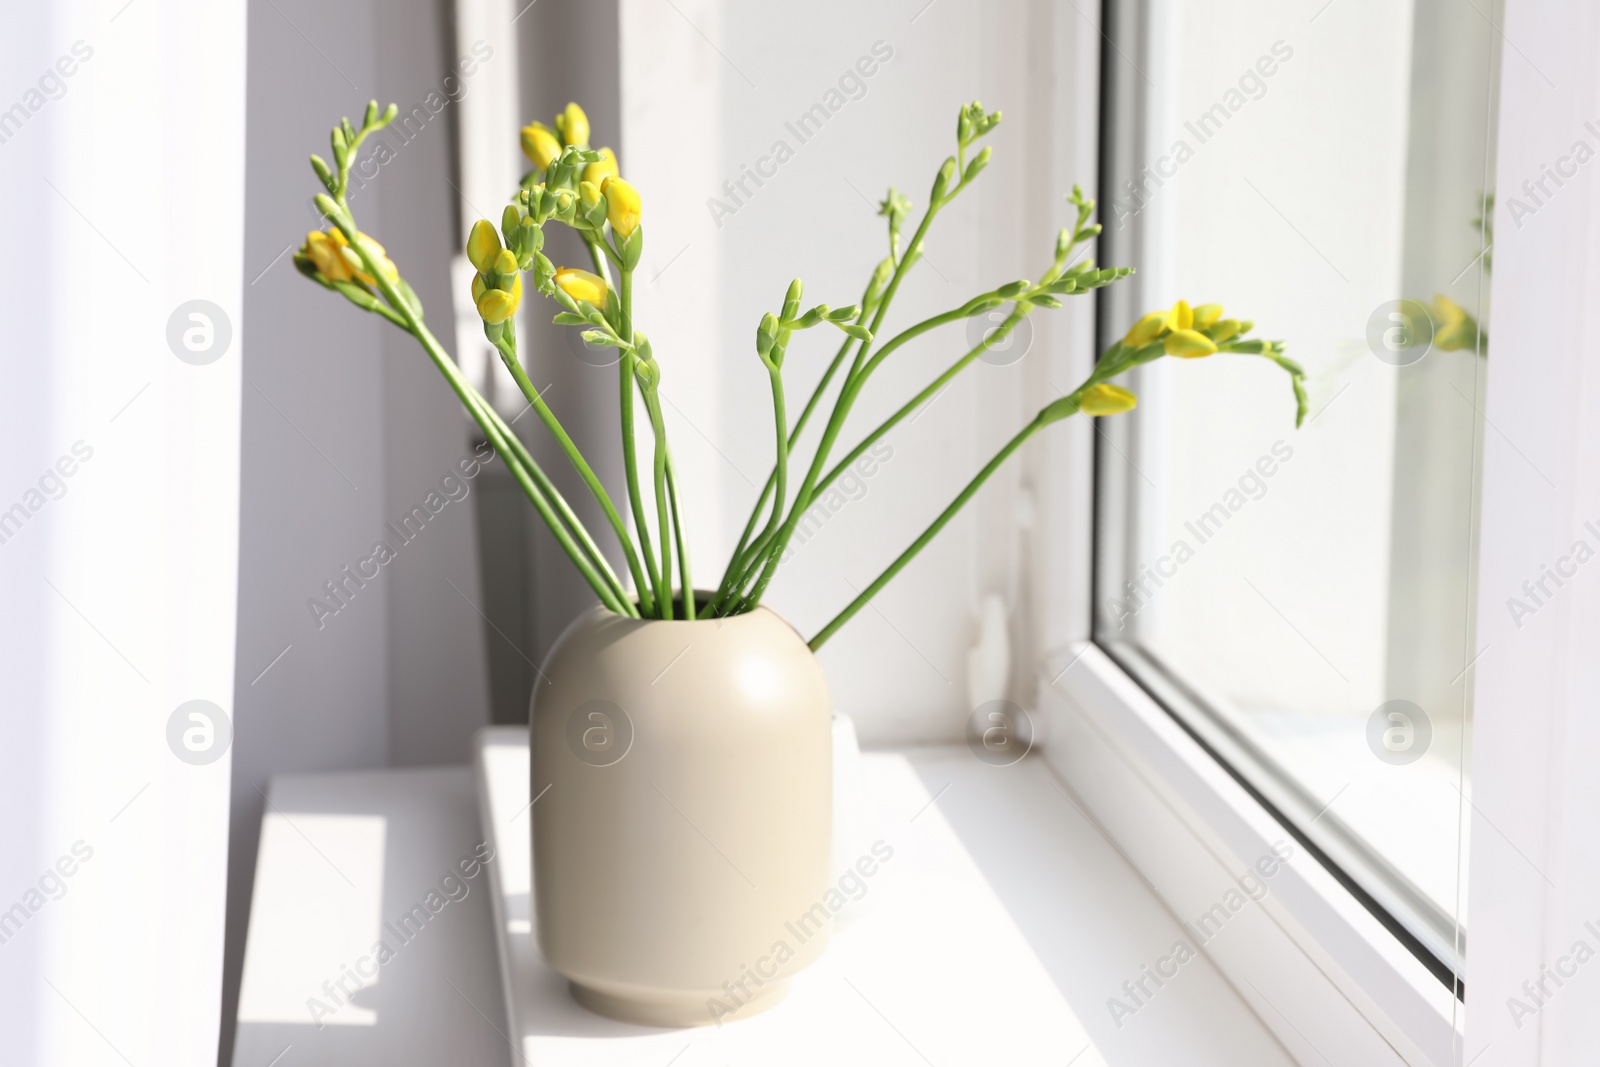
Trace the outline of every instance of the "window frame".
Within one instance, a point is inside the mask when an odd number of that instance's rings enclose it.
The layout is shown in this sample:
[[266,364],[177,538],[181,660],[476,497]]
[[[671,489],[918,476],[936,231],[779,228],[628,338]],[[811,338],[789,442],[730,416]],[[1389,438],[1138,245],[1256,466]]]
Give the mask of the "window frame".
[[[1182,920],[1193,880],[1243,868],[1287,837],[1304,849],[1277,877],[1258,907],[1262,921],[1232,944],[1208,942],[1204,951],[1290,1051],[1303,1062],[1450,1064],[1461,1063],[1467,1013],[1419,942],[1273,808],[1217,751],[1093,636],[1099,507],[1106,506],[1099,456],[1111,447],[1101,432],[1081,426],[1042,447],[1049,457],[1040,468],[1058,473],[1038,478],[1043,534],[1033,562],[1053,591],[1039,617],[1041,657],[1037,683],[1046,757],[1101,828]],[[1102,0],[1099,11],[1080,11],[1090,43],[1077,45],[1079,63],[1093,46],[1099,90],[1087,98],[1057,100],[1073,114],[1074,128],[1100,131],[1090,164],[1098,173],[1103,222],[1110,229],[1113,169],[1105,122],[1108,85],[1129,46],[1110,22],[1117,7],[1158,24],[1174,0]],[[1052,381],[1066,381],[1103,347],[1091,328],[1051,350]],[[1119,295],[1102,291],[1096,309],[1097,324],[1110,322],[1107,305]],[[1483,839],[1481,811],[1470,815],[1474,847]],[[1138,306],[1139,277],[1120,283]],[[1480,893],[1481,860],[1473,864],[1473,893]],[[1489,404],[1507,383],[1491,379]],[[1044,545],[1074,544],[1065,557]],[[1095,458],[1074,461],[1072,450]]]

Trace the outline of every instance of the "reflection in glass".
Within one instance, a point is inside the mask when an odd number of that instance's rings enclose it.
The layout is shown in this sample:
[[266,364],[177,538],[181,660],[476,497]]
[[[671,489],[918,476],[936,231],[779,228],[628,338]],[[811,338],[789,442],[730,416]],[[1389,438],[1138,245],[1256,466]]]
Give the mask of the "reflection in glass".
[[1139,267],[1138,286],[1102,298],[1103,342],[1118,336],[1143,312],[1183,298],[1252,310],[1259,335],[1284,339],[1309,374],[1310,418],[1297,432],[1282,376],[1243,356],[1223,369],[1167,359],[1142,370],[1139,412],[1103,425],[1098,451],[1096,638],[1328,859],[1442,978],[1458,968],[1464,935],[1471,676],[1482,382],[1487,355],[1495,85],[1499,42],[1484,15],[1463,3],[1287,4],[1267,0],[1109,4],[1103,260]]

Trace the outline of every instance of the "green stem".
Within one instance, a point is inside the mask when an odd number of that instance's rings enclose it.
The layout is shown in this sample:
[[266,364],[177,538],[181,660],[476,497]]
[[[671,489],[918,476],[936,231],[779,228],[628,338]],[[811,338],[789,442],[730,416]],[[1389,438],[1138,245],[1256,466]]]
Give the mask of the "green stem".
[[[569,531],[557,509],[546,496],[538,482],[549,483],[547,479],[531,460],[506,438],[515,436],[503,432],[487,403],[460,375],[452,361],[434,336],[419,322],[412,322],[409,330],[427,352],[497,451],[503,456],[512,457],[507,464],[522,489],[573,563],[603,603],[613,611],[625,616],[630,614],[624,597],[618,595],[591,561],[590,555],[575,540],[573,533],[583,531],[580,525]],[[539,475],[537,481],[531,476],[536,470]]]
[[684,617],[689,621],[694,621],[696,617],[696,605],[689,558],[684,538],[684,533],[679,511],[678,494],[674,468],[669,450],[666,462],[666,481],[671,507],[671,516],[675,533],[683,592]]
[[807,643],[814,652],[863,607],[909,563],[948,523],[982,486],[989,477],[1036,432],[1049,422],[1040,414],[1020,431],[989,461],[952,502],[916,540],[881,574],[842,611]]
[[496,347],[509,372],[541,420],[557,442],[602,509],[620,544],[636,588],[644,590],[645,578],[626,528],[605,488],[531,381],[517,356],[516,339],[508,328]]
[[485,417],[494,421],[515,458],[528,472],[555,512],[563,521],[577,543],[613,592],[616,600],[624,609],[619,613],[632,617],[638,617],[639,613],[633,604],[627,590],[620,581],[607,560],[578,517],[553,482],[534,460],[522,442],[504,421],[497,411],[480,397],[479,402]]
[[[848,415],[870,372],[898,348],[931,329],[969,316],[974,300],[959,308],[933,317],[906,329],[891,340],[868,362],[865,357],[869,344],[862,341],[850,375],[845,383],[801,487],[797,493],[787,518],[775,536],[761,551],[766,559],[755,587],[740,601],[739,612],[750,610],[759,602],[774,574],[783,552],[799,520],[814,497],[816,483]],[[901,277],[898,268],[874,321],[874,331],[881,323],[882,314]],[[926,217],[901,264],[912,260],[926,227]],[[929,217],[936,209],[930,208]]]
[[[451,358],[378,263],[369,256],[363,246],[358,230],[346,209],[335,221],[363,261],[385,299],[402,317],[405,329],[415,337],[498,452],[506,457],[516,455],[496,419],[488,414],[488,405],[464,377]],[[525,469],[519,456],[517,462],[508,464],[519,484],[574,565],[606,606],[619,614],[628,615],[626,606],[591,563],[529,474],[536,466]]]
[[[755,586],[740,602],[739,611],[749,610],[759,603],[776,570],[777,565],[799,519],[810,503],[816,480],[824,466],[857,394],[871,343],[862,341],[801,488],[796,496],[788,517],[773,542],[764,549],[765,563]],[[933,220],[950,196],[930,204],[879,300],[870,329],[875,337],[907,272],[920,258],[922,243]],[[889,343],[894,345],[903,338],[910,340],[904,333]]]
[[[735,587],[735,579],[743,575],[750,561],[744,557],[749,540],[760,520],[761,515],[776,486],[777,468],[776,464],[748,518],[747,522],[729,562],[712,607],[718,608]],[[787,448],[793,449],[813,412],[823,396],[832,378],[842,364],[855,340],[847,338],[832,361],[808,400],[787,439]],[[781,515],[781,507],[774,510],[774,516]]]
[[[875,338],[902,281],[909,270],[921,257],[922,242],[933,220],[944,205],[955,195],[953,191],[950,196],[929,205],[905,253],[900,259],[878,303],[870,329]],[[859,373],[870,347],[870,342],[863,341],[845,383],[848,388]]]
[[[663,586],[661,569],[657,561],[652,545],[638,477],[635,422],[634,382],[638,356],[630,349],[625,349],[619,362],[620,382],[621,426],[625,477],[631,512],[639,539],[641,553],[651,588],[655,591],[653,603],[649,590],[640,588],[641,603],[647,615],[656,615]],[[623,339],[631,345],[634,339],[632,325],[632,272],[623,270],[619,295],[622,312]]]
[[625,476],[630,507],[649,581],[649,589],[641,588],[641,605],[647,615],[654,616],[656,612],[656,601],[662,588],[661,575],[652,544],[637,471],[637,447],[635,426],[634,373],[637,357],[630,352],[624,354],[620,362],[621,422]]
[[583,239],[590,253],[595,267],[595,271],[606,283],[609,289],[613,284],[607,256],[607,251],[596,235],[588,231],[581,231]]
[[1007,336],[1028,313],[1018,308],[979,345],[970,350],[868,435],[818,481],[814,494],[820,494],[869,448],[930,398],[938,393],[944,386],[985,352]]
[[[776,365],[769,367],[773,397],[774,417],[776,433],[775,492],[770,520],[761,537],[756,552],[760,552],[759,545],[770,543],[780,524],[786,500],[788,461],[788,441],[784,391],[782,382],[781,369]],[[732,586],[734,593],[742,590],[749,567]]]
[[667,490],[667,443],[658,394],[655,388],[646,388],[643,393],[654,436],[653,463],[653,478],[660,535],[661,554],[660,563],[664,584],[658,595],[659,618],[673,619],[672,578],[671,503]]

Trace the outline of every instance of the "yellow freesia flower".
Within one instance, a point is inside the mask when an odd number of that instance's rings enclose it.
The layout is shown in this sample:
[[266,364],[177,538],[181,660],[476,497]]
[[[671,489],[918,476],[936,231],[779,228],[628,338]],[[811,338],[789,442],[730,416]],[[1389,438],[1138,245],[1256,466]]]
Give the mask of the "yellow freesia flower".
[[631,235],[639,224],[642,210],[642,200],[637,190],[629,183],[618,176],[607,177],[601,189],[607,201],[609,218],[614,232],[625,239]]
[[489,324],[499,324],[510,318],[518,309],[522,295],[521,274],[514,274],[510,290],[494,289],[487,289],[474,301],[481,317]]
[[1135,395],[1125,388],[1109,383],[1098,383],[1083,391],[1079,401],[1079,411],[1091,416],[1100,416],[1117,414],[1133,409],[1137,403]]
[[1195,321],[1194,312],[1186,301],[1179,299],[1167,313],[1165,323],[1166,329],[1170,331],[1191,330],[1195,328]]
[[606,178],[619,176],[618,164],[613,149],[604,147],[598,150],[602,158],[597,161],[587,165],[582,176],[583,180],[593,183],[597,188],[603,186]]
[[1209,303],[1197,306],[1193,310],[1193,328],[1202,331],[1206,331],[1221,318],[1223,311],[1222,305],[1214,303]]
[[[376,287],[375,279],[362,269],[364,265],[354,250],[350,246],[342,231],[336,228],[329,232],[329,238],[338,251],[354,278],[371,287]],[[398,269],[387,256],[386,251],[380,243],[366,235],[361,234],[377,251],[383,273],[390,282],[397,281],[399,276]]]
[[577,268],[559,268],[554,277],[554,283],[575,301],[586,301],[596,307],[603,308],[605,304],[607,289],[604,279],[592,273]]
[[591,209],[601,201],[602,195],[597,184],[586,179],[579,184],[579,199],[585,210]]
[[521,145],[524,152],[538,170],[543,171],[547,169],[552,161],[561,154],[561,145],[554,134],[540,123],[535,122],[521,129]]
[[1151,343],[1158,338],[1165,328],[1167,311],[1150,312],[1139,319],[1124,337],[1124,345],[1130,348],[1138,348]]
[[479,219],[471,228],[466,247],[466,253],[469,260],[478,271],[488,271],[502,248],[498,233],[492,223],[485,219]]
[[565,109],[555,119],[555,125],[565,145],[587,146],[590,134],[590,125],[586,115],[582,108],[574,102],[569,102]]
[[338,245],[334,243],[327,233],[320,231],[308,232],[304,248],[321,274],[330,281],[350,281],[353,273],[343,259]]
[[1166,354],[1182,358],[1198,358],[1210,355],[1217,351],[1217,346],[1210,338],[1195,330],[1186,328],[1174,330],[1166,336],[1164,346]]

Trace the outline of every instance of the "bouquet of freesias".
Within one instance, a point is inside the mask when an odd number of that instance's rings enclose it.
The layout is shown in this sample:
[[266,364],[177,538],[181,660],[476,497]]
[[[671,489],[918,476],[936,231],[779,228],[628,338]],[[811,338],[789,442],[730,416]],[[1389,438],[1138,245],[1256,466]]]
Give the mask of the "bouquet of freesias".
[[[477,272],[470,293],[490,340],[531,406],[597,501],[625,560],[632,588],[615,572],[599,545],[505,421],[468,382],[424,322],[423,307],[382,246],[358,228],[347,201],[348,173],[365,138],[392,120],[396,107],[380,112],[374,100],[357,128],[347,118],[332,130],[333,164],[313,154],[311,164],[326,191],[315,199],[331,226],[308,235],[294,262],[305,275],[414,336],[461,400],[600,601],[619,616],[654,619],[721,617],[750,611],[761,602],[803,513],[856,458],[991,348],[1003,342],[1035,308],[1059,308],[1064,298],[1091,292],[1133,272],[1126,268],[1099,268],[1081,253],[1099,234],[1094,202],[1076,186],[1069,197],[1077,220],[1058,234],[1050,264],[1037,280],[1013,280],[880,340],[891,306],[939,213],[973,184],[990,161],[991,148],[972,149],[1002,118],[973,101],[958,113],[955,153],[940,164],[921,217],[906,236],[913,204],[892,187],[881,205],[889,246],[855,304],[803,306],[803,285],[795,279],[777,310],[762,314],[754,334],[754,354],[771,381],[775,462],[714,593],[696,595],[681,521],[688,508],[680,499],[659,394],[664,369],[633,318],[633,284],[644,249],[641,194],[621,174],[613,151],[589,147],[590,125],[582,109],[570,103],[549,127],[536,122],[522,130],[522,146],[533,165],[496,225],[481,219],[470,229],[466,253]],[[1194,360],[1222,352],[1264,357],[1290,373],[1299,423],[1306,413],[1302,368],[1284,356],[1282,342],[1246,338],[1253,324],[1224,316],[1220,305],[1179,303],[1144,316],[1102,355],[1093,371],[1072,392],[1046,405],[989,460],[913,543],[808,643],[816,650],[907,565],[1013,453],[1042,428],[1078,413],[1095,418],[1132,410],[1136,397],[1111,379],[1163,356]],[[524,273],[535,292],[559,306],[553,321],[582,329],[585,342],[618,349],[620,415],[629,523],[528,377],[519,355],[514,318],[524,296]],[[1008,306],[1002,322],[830,465],[855,402],[883,362],[927,332]],[[790,419],[783,374],[787,350],[795,333],[825,326],[841,332],[841,345],[795,419]],[[554,222],[574,229],[589,250],[591,270],[555,266],[543,251],[546,225]],[[635,424],[640,399],[649,429],[654,516],[645,508]],[[807,461],[799,448],[806,426],[831,394],[831,409]]]

